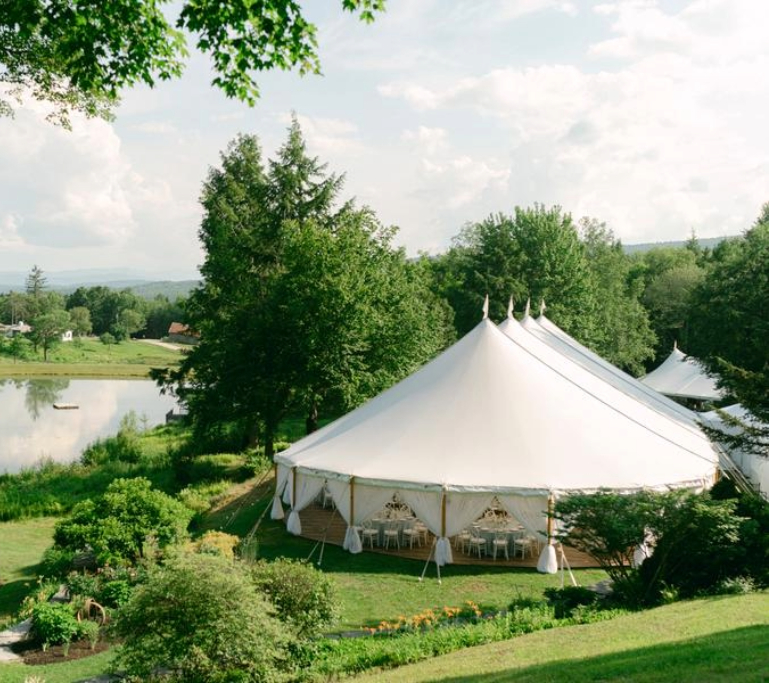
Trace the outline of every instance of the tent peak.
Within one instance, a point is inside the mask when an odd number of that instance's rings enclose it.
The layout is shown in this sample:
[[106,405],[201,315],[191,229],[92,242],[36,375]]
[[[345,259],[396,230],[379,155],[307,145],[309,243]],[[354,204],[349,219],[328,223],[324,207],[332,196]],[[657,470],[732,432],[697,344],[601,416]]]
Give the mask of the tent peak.
[[525,307],[524,314],[524,318],[528,318],[530,316],[531,302],[530,296],[527,300]]
[[486,294],[482,310],[483,312],[483,320],[488,319],[489,309],[489,298],[488,294]]
[[507,317],[512,319],[513,315],[514,305],[514,300],[512,294],[509,299],[507,313]]
[[541,300],[539,310],[539,316],[543,316],[546,309],[547,308],[544,297]]

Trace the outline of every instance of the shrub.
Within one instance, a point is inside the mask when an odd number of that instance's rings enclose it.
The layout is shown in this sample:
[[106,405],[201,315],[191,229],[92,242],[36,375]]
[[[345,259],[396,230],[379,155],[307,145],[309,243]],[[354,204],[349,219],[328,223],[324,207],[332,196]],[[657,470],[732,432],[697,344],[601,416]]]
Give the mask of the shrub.
[[567,586],[563,588],[555,588],[551,587],[544,590],[544,594],[548,602],[554,609],[556,618],[567,618],[572,616],[576,608],[586,606],[595,607],[599,600],[598,594],[594,591],[584,587],[578,586]]
[[64,549],[53,546],[45,550],[41,563],[41,572],[44,577],[53,578],[61,578],[65,576],[72,570],[75,557],[75,552],[69,549]]
[[306,637],[318,634],[323,629],[333,624],[338,615],[339,608],[335,587],[331,579],[308,563],[281,558],[272,562],[260,561],[252,566],[252,577],[255,584],[260,591],[264,592],[276,608],[279,618],[291,625],[297,635]]
[[718,501],[705,494],[674,491],[661,496],[661,505],[650,524],[650,529],[655,537],[654,552],[638,569],[644,588],[643,602],[652,603],[692,597],[702,592],[709,592],[724,579],[741,573],[739,558],[741,552],[739,531],[743,519],[734,514],[735,500]]
[[171,557],[164,567],[157,566],[150,570],[147,582],[136,589],[126,605],[121,608],[114,623],[114,633],[125,641],[115,665],[142,681],[150,680],[153,672],[160,668],[170,671],[165,681],[192,683],[239,681],[246,683],[275,680],[292,667],[289,654],[292,637],[286,628],[273,615],[274,609],[257,590],[244,566],[217,556],[181,554]]
[[235,557],[234,549],[241,539],[237,536],[218,531],[208,531],[199,539],[192,544],[194,551],[200,554],[206,554],[223,556],[231,560]]
[[91,547],[99,564],[124,563],[134,563],[145,555],[145,543],[150,536],[160,549],[183,540],[192,514],[187,508],[173,498],[159,491],[153,490],[149,481],[143,478],[130,479],[117,479],[110,484],[103,496],[84,501],[75,506],[70,517],[58,523],[55,528],[54,543],[59,548],[76,552]]
[[52,644],[60,644],[70,642],[80,634],[80,625],[69,604],[46,602],[40,602],[32,609],[32,622],[30,634],[38,642],[42,643],[44,648]]

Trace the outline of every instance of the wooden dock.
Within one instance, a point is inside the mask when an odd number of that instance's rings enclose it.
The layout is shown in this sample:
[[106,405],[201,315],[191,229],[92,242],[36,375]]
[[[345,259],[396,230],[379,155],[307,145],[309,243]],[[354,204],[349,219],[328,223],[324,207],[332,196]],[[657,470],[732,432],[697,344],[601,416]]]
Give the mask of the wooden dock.
[[[300,512],[300,517],[302,528],[302,537],[335,545],[342,546],[347,526],[343,518],[334,510],[316,505],[312,505]],[[452,538],[453,557],[455,565],[467,565],[528,568],[536,568],[538,555],[535,549],[533,556],[506,559],[501,555],[496,559],[490,556],[479,557],[465,553],[454,547]],[[426,562],[432,548],[435,537],[428,533],[428,540],[425,545],[411,549],[403,546],[399,549],[386,550],[376,545],[373,549],[366,546],[363,552],[371,552]],[[592,557],[571,548],[564,547],[567,562],[573,569],[582,568],[595,568],[599,565]]]

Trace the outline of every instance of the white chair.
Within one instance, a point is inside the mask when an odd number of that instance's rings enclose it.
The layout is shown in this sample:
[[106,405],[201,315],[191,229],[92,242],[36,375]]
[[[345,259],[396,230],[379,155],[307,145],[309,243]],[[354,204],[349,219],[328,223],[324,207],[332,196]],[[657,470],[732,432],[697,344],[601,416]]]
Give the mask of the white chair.
[[371,521],[367,521],[363,523],[361,532],[362,538],[362,544],[365,548],[367,541],[371,549],[372,549],[379,544],[379,532],[378,528],[374,527]]
[[399,551],[401,546],[400,539],[400,533],[398,527],[398,520],[389,520],[386,525],[383,532],[383,545],[385,549],[390,549],[392,543]]
[[521,559],[524,559],[527,553],[532,556],[533,552],[533,547],[534,543],[532,538],[527,536],[516,538],[514,540],[514,557],[517,550],[520,550],[521,555]]
[[471,534],[469,530],[464,529],[454,537],[454,545],[455,549],[459,549],[463,552],[467,552],[470,547]]
[[408,521],[403,529],[402,533],[404,545],[408,543],[409,548],[413,549],[415,541],[419,547],[421,544],[421,538],[420,533],[417,529],[415,520]]
[[487,541],[480,533],[480,529],[473,527],[471,531],[470,546],[470,554],[477,551],[478,558],[481,559],[482,553],[486,554]]
[[499,552],[504,552],[505,559],[509,560],[508,536],[503,532],[497,532],[492,540],[493,558],[495,561]]

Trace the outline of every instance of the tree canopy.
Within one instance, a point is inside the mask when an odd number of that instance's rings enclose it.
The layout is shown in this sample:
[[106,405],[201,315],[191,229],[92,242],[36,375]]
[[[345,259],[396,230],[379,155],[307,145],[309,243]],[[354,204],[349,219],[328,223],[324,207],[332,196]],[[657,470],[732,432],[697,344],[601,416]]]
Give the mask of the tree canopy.
[[256,137],[239,136],[222,156],[221,168],[211,169],[201,197],[204,213],[200,234],[207,255],[201,270],[205,282],[190,297],[188,322],[202,339],[183,361],[179,370],[159,379],[176,387],[199,428],[209,428],[233,419],[256,426],[267,451],[271,453],[277,425],[290,409],[307,415],[308,430],[315,427],[319,410],[331,413],[350,407],[397,381],[430,358],[448,342],[451,332],[447,308],[431,293],[421,268],[392,246],[393,230],[382,227],[371,211],[347,202],[338,207],[343,178],[327,173],[317,159],[308,157],[298,124],[294,120],[285,144],[265,169]]
[[[122,90],[142,82],[153,87],[157,82],[181,76],[188,53],[187,41],[191,38],[195,49],[211,57],[214,73],[212,82],[228,96],[253,104],[260,95],[255,73],[272,69],[298,69],[300,73],[320,73],[316,25],[307,20],[298,0],[270,0],[210,2],[206,0],[185,0],[173,19],[169,0],[112,0],[107,3],[96,0],[27,0],[23,2],[5,2],[0,13],[0,82],[11,86],[10,99],[0,99],[0,114],[12,114],[14,102],[29,96],[53,105],[52,119],[67,126],[71,111],[80,111],[87,115],[108,117]],[[342,10],[357,14],[363,21],[372,22],[376,13],[384,10],[384,0],[342,0]]]

